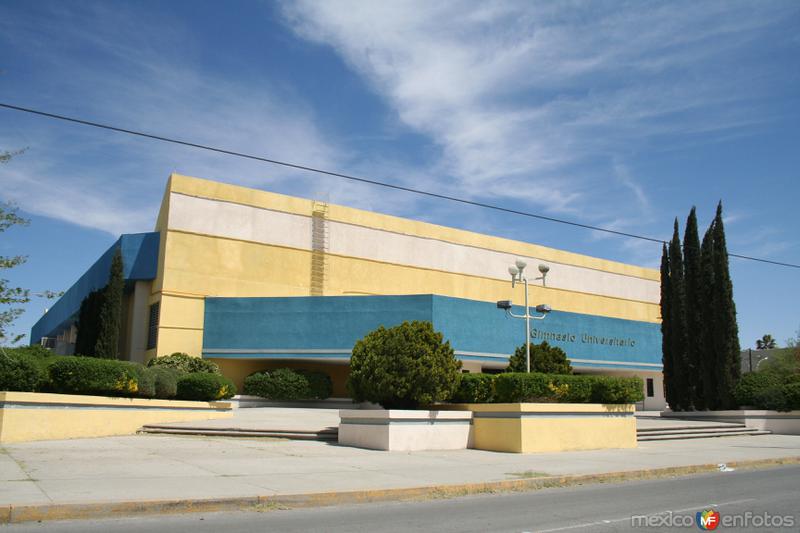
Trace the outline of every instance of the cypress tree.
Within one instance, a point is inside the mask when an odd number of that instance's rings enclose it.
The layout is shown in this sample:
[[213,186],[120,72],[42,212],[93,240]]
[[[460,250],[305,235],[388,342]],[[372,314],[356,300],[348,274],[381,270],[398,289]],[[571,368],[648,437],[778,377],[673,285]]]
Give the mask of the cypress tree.
[[77,333],[74,351],[75,355],[95,356],[95,346],[97,341],[99,325],[99,315],[102,304],[103,296],[103,290],[96,290],[88,294],[81,303],[77,324]]
[[97,340],[95,346],[95,356],[116,359],[119,352],[119,338],[122,310],[122,303],[124,287],[123,264],[120,249],[117,248],[112,259],[108,284],[105,288],[103,300],[99,315],[99,327]]
[[703,302],[701,272],[701,253],[696,214],[696,208],[692,207],[687,220],[683,245],[683,258],[685,285],[687,348],[687,365],[689,382],[692,403],[695,409],[705,409],[703,386],[702,361],[703,357],[703,319],[702,312]]
[[666,244],[663,244],[660,272],[661,276],[661,296],[660,301],[661,321],[662,343],[662,357],[665,398],[670,407],[674,409],[675,403],[675,399],[673,379],[673,362],[671,350],[671,322],[670,297],[671,293],[669,263],[669,254]]
[[718,396],[717,391],[718,385],[716,377],[717,359],[716,350],[714,342],[715,336],[715,320],[716,310],[714,302],[714,253],[713,230],[714,226],[713,221],[704,235],[701,248],[701,313],[703,326],[701,338],[701,366],[703,387],[704,405],[707,409],[717,409],[718,403]]
[[718,385],[717,395],[719,403],[718,409],[730,409],[735,407],[735,401],[733,397],[733,389],[740,378],[740,347],[738,337],[738,325],[736,319],[736,310],[733,298],[733,290],[730,275],[726,242],[722,214],[722,205],[721,200],[718,205],[713,227],[714,291],[714,305],[716,309],[715,322],[715,345],[718,351],[717,368]]
[[686,410],[692,408],[691,393],[689,386],[689,374],[687,366],[687,350],[685,293],[683,262],[677,217],[674,224],[674,233],[669,248],[670,286],[670,352],[672,356],[674,393],[675,406],[671,405],[674,410]]

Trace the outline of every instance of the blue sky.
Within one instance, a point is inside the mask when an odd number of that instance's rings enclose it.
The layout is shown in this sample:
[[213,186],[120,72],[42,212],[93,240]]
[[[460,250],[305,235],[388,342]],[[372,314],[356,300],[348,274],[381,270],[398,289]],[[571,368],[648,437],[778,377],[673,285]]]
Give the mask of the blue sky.
[[[675,215],[683,219],[694,204],[704,228],[721,198],[725,207],[729,250],[738,253],[800,264],[797,215],[800,192],[800,4],[792,1],[736,2],[253,2],[33,2],[8,0],[0,4],[0,101],[127,127],[630,232],[668,239]],[[38,290],[67,288],[120,234],[151,230],[169,172],[177,172],[435,222],[646,266],[658,266],[659,245],[412,196],[286,169],[0,110],[0,150],[29,149],[0,169],[0,200],[15,202],[32,224],[1,235],[0,255],[28,254],[28,264],[6,273],[12,283]],[[731,264],[743,348],[766,332],[783,342],[800,328],[800,270],[734,260]],[[35,299],[16,326],[27,333],[48,303]]]

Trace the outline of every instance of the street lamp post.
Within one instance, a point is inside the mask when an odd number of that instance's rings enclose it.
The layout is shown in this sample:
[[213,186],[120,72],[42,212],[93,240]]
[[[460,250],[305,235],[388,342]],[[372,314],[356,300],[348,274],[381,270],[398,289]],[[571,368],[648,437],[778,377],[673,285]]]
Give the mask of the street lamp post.
[[[498,307],[506,310],[507,314],[514,318],[525,319],[525,338],[526,360],[526,370],[530,373],[530,320],[543,320],[550,311],[550,306],[543,304],[537,305],[535,309],[537,313],[541,313],[541,315],[532,315],[530,311],[528,295],[528,280],[524,273],[527,263],[521,260],[517,260],[514,266],[509,266],[508,271],[511,276],[512,288],[514,288],[516,283],[521,281],[524,285],[525,295],[525,302],[524,306],[525,312],[523,315],[517,315],[511,312],[511,301],[501,301],[496,303]],[[542,275],[533,281],[542,280],[543,286],[546,286],[546,277],[550,267],[544,264],[540,264],[538,268]]]

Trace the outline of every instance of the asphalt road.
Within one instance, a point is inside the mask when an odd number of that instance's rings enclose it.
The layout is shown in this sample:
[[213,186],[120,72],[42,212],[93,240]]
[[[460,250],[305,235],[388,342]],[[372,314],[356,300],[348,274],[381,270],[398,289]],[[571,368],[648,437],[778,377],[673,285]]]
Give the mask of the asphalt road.
[[[32,523],[0,527],[1,533],[32,532],[178,532],[207,533],[270,532],[369,532],[408,531],[477,532],[498,531],[523,532],[639,531],[700,530],[694,522],[696,512],[712,507],[718,510],[723,521],[717,531],[800,531],[800,465],[763,470],[719,473],[661,480],[589,485],[580,487],[507,494],[495,494],[416,502],[368,504],[311,509],[279,510],[144,517],[126,519]],[[785,526],[790,518],[794,525],[783,529],[775,522],[758,528],[765,512],[774,519],[781,517]],[[744,520],[748,511],[751,515],[749,527],[730,527],[724,520]],[[632,522],[632,515],[647,515],[649,522],[640,522],[637,528]]]

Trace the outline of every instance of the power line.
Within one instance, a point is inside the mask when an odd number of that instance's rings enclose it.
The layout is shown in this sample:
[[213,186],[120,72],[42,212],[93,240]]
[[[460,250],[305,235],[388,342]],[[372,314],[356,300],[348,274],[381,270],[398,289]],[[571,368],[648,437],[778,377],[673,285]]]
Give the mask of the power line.
[[[27,113],[49,118],[131,135],[247,159],[330,176],[367,184],[463,204],[581,228],[657,243],[665,244],[668,242],[661,239],[600,227],[495,205],[403,186],[283,161],[172,138],[114,126],[0,102],[1,108]],[[742,255],[728,252],[728,256],[747,260],[800,269],[800,265]]]

